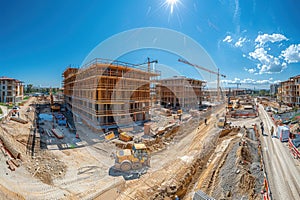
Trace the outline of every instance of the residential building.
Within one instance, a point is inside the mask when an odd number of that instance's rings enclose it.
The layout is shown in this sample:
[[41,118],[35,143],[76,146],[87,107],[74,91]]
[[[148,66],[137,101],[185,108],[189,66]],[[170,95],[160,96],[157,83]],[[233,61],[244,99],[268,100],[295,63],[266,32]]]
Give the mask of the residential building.
[[22,82],[16,79],[5,77],[0,77],[0,101],[6,103],[17,103],[22,101],[23,99],[23,93],[24,87]]
[[142,123],[150,119],[149,112],[151,103],[150,94],[150,85],[151,77],[159,76],[159,72],[150,69],[141,65],[135,65],[127,63],[102,59],[94,59],[81,68],[82,69],[68,67],[63,74],[64,79],[63,84],[65,100],[67,109],[72,110],[75,120],[81,120],[93,129],[96,130],[106,130],[112,128],[116,128],[124,126]]
[[203,98],[202,90],[205,85],[205,82],[203,81],[190,78],[187,78],[183,76],[175,76],[173,77],[159,80],[157,86],[157,92],[160,100],[160,104],[164,106],[164,107],[177,108],[194,108],[196,109],[202,104]]
[[298,76],[291,77],[287,80],[280,83],[280,87],[278,89],[278,100],[281,102],[295,106],[300,106],[300,75],[296,75]]
[[272,96],[277,95],[279,86],[279,84],[271,84],[270,87],[270,95],[274,95]]
[[[244,88],[234,88],[236,89],[228,88],[221,88],[221,90],[220,95],[221,95],[220,99],[223,100],[227,97],[233,97],[240,96],[251,95],[253,92],[253,90]],[[217,101],[217,96],[218,94],[217,89],[205,89],[207,90],[203,90],[203,97],[205,101],[208,101],[213,102]]]

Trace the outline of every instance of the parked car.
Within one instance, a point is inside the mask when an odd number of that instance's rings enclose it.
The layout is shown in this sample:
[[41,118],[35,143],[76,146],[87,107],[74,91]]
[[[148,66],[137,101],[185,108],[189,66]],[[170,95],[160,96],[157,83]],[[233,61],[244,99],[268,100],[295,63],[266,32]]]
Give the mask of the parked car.
[[20,108],[19,106],[14,106],[12,109],[17,111],[21,109]]

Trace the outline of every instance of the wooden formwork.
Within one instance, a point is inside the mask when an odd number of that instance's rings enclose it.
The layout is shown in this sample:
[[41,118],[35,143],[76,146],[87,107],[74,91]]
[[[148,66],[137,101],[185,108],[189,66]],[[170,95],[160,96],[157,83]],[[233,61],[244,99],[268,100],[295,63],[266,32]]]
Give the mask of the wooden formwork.
[[171,104],[169,105],[176,107],[174,106],[178,105],[181,107],[191,107],[198,106],[198,104],[201,104],[203,98],[202,89],[204,86],[205,82],[200,80],[193,79],[184,77],[174,77],[167,79],[163,79],[159,81],[159,87],[157,87],[157,92],[161,94],[159,94],[162,104]]
[[144,121],[149,119],[149,110],[151,105],[150,92],[150,83],[151,77],[157,76],[160,74],[155,71],[148,71],[141,66],[133,65],[132,64],[106,60],[102,59],[95,59],[80,69],[74,68],[68,68],[63,72],[64,82],[64,90],[65,100],[72,112],[74,113],[92,127],[99,129],[117,124],[127,124],[133,121]]

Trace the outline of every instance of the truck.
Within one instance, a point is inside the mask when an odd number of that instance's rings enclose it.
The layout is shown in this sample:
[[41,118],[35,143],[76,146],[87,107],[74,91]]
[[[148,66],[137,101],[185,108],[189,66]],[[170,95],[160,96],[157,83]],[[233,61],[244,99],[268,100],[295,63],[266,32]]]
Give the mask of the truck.
[[288,127],[286,126],[278,126],[277,131],[277,139],[278,137],[281,142],[285,142],[289,140],[289,136],[290,132]]

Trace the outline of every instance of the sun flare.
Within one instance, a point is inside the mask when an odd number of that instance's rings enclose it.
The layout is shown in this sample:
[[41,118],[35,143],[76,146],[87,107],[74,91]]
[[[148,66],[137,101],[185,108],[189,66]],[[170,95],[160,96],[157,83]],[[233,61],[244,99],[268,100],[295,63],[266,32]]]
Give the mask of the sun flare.
[[170,6],[170,13],[172,14],[174,9],[174,5],[175,7],[176,5],[179,1],[180,0],[166,0],[166,4],[167,4],[169,8]]

